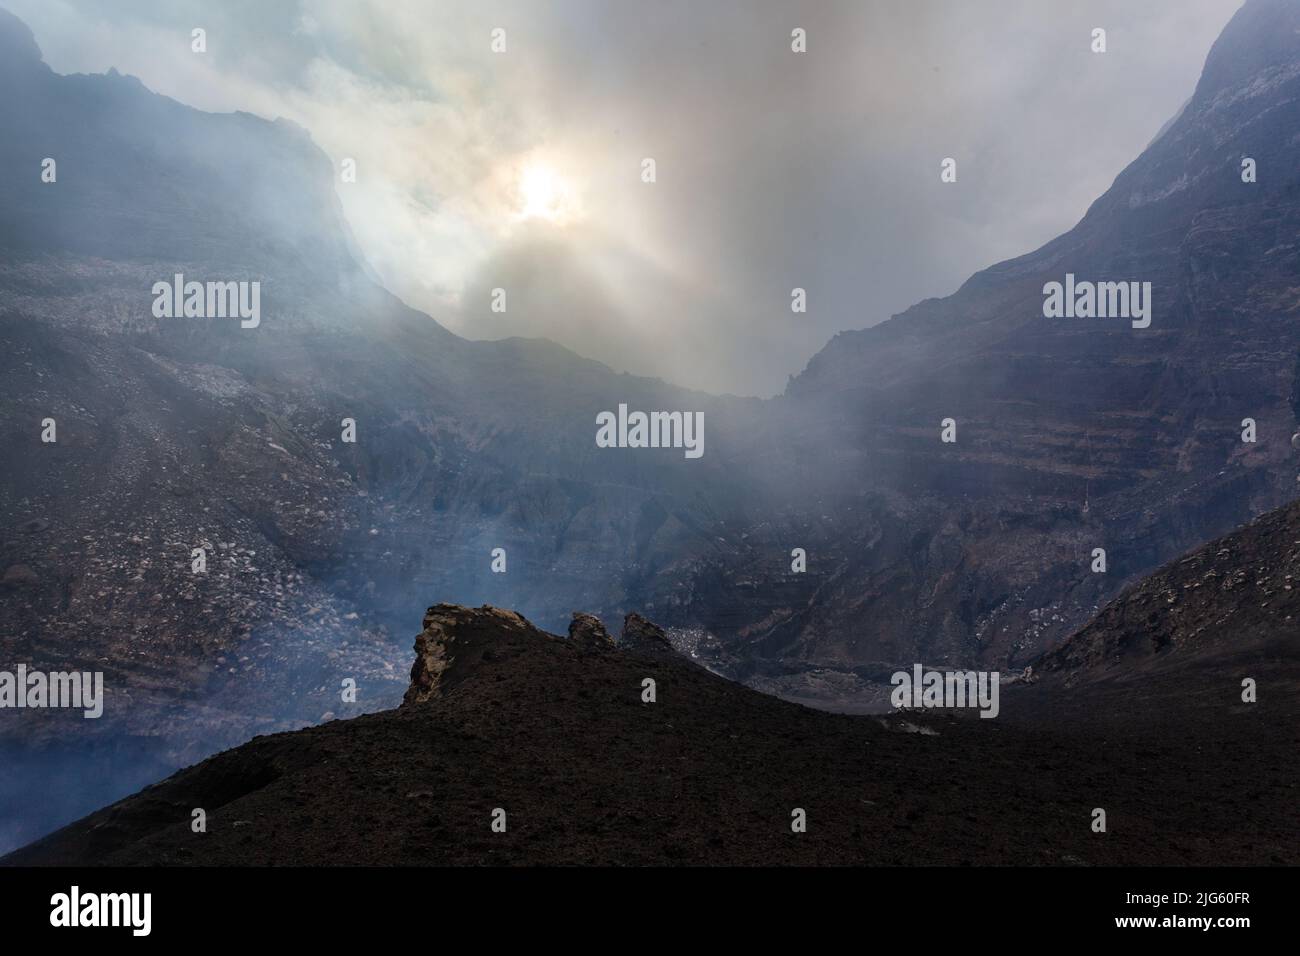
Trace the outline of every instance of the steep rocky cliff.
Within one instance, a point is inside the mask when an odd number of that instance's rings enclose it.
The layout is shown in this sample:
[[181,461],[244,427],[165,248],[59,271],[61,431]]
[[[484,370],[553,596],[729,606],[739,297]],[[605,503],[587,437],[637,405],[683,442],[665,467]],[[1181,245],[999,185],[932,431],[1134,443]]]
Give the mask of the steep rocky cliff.
[[[877,327],[838,335],[815,357],[776,406],[794,457],[770,462],[772,479],[789,488],[789,520],[747,536],[740,561],[711,555],[682,617],[712,624],[740,656],[816,662],[850,668],[911,659],[1023,663],[1076,628],[1137,575],[1294,497],[1299,460],[1290,444],[1300,317],[1300,7],[1289,0],[1250,0],[1232,20],[1210,52],[1194,96],[1168,128],[1115,181],[1075,228],[1040,249],[976,274],[953,296],[923,302]],[[1136,329],[1131,318],[1045,318],[1044,287],[1071,274],[1089,282],[1151,282],[1150,327]],[[790,575],[788,553],[795,545],[809,549],[807,576]],[[941,442],[941,422],[955,422],[955,442]],[[1106,550],[1106,571],[1093,572],[1095,548]],[[1245,418],[1255,421],[1256,442],[1243,442]],[[1246,181],[1244,160],[1253,161],[1254,181]]]

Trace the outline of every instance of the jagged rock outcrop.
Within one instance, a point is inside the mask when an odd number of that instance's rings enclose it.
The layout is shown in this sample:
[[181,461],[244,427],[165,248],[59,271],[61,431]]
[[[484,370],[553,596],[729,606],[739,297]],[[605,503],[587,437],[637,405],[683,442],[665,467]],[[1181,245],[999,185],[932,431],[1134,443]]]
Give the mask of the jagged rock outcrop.
[[673,648],[664,630],[635,612],[626,615],[619,642],[621,647],[628,650],[645,653],[673,653]]
[[403,699],[404,706],[418,703],[442,696],[484,662],[489,662],[500,654],[502,643],[513,636],[531,637],[541,640],[557,640],[552,636],[538,629],[516,612],[486,605],[475,609],[453,604],[442,603],[429,608],[423,620],[423,629],[415,641],[416,658],[412,666],[410,684]]
[[403,707],[441,697],[486,664],[527,652],[530,641],[570,644],[586,649],[619,648],[645,653],[674,654],[663,629],[635,613],[627,615],[620,643],[616,644],[599,618],[584,612],[574,612],[569,631],[569,641],[538,628],[517,612],[485,605],[476,609],[443,602],[428,609],[423,620],[423,629],[415,641],[416,656],[410,672],[410,684],[403,698]]
[[615,644],[613,637],[609,634],[603,623],[595,615],[575,611],[568,631],[570,640],[585,647],[596,648],[613,648]]

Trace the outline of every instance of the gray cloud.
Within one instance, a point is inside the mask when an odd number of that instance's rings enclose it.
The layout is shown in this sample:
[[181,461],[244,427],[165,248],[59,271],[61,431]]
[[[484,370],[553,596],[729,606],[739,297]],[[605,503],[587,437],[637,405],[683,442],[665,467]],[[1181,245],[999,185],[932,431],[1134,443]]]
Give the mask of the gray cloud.
[[[339,0],[272,4],[77,0],[4,0],[33,29],[50,65],[62,72],[127,71],[160,92],[201,108],[286,116],[307,127],[332,158],[356,157],[361,181],[338,189],[362,250],[389,288],[457,332],[470,337],[546,336],[613,366],[715,391],[771,395],[837,330],[872,325],[924,297],[950,293],[970,272],[1033,248],[1070,227],[1190,94],[1207,50],[1239,0],[1101,0],[1084,6],[1017,0],[899,2],[677,2],[433,3]],[[564,191],[563,216],[521,219],[520,170],[541,165],[552,170]],[[209,54],[191,54],[188,31],[198,25],[209,31]],[[487,49],[490,29],[505,27],[510,51],[496,57]],[[491,314],[487,296],[495,286],[508,288],[509,312]],[[939,161],[949,155],[959,161],[956,185],[939,183]],[[660,180],[651,187],[639,182],[639,161],[654,156]],[[795,26],[808,30],[809,53],[791,54],[788,35]],[[789,312],[793,286],[808,288],[809,314]],[[1089,52],[1090,30],[1107,28],[1109,53]]]

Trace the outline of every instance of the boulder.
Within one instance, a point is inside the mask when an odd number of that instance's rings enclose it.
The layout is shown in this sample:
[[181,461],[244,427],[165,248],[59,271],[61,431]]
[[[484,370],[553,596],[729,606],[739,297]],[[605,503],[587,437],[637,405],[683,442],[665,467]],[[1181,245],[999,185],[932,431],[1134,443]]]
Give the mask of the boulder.
[[592,614],[575,611],[568,630],[570,640],[582,646],[592,648],[613,648],[615,644],[614,640],[600,620]]
[[620,639],[620,646],[628,650],[646,653],[673,653],[673,649],[663,629],[634,612],[626,615]]

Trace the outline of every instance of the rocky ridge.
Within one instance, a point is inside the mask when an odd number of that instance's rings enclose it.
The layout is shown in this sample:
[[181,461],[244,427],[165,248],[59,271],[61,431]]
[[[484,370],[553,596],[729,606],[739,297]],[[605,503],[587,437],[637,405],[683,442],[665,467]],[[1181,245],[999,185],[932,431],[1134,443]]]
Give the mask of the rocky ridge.
[[[1208,630],[1236,598],[1217,586],[1181,620],[1189,637],[1154,649],[1160,665],[1071,680],[1091,667],[1093,636],[1079,635],[1081,654],[1043,662],[1040,679],[1007,683],[998,720],[980,720],[967,711],[911,711],[888,717],[850,717],[805,708],[752,691],[662,650],[657,627],[638,615],[629,628],[649,637],[649,654],[633,639],[612,647],[598,618],[576,613],[570,639],[546,633],[509,609],[438,604],[425,615],[406,699],[398,709],[256,739],[180,772],[4,858],[2,865],[75,865],[820,864],[1286,864],[1300,859],[1300,830],[1294,819],[1300,698],[1295,635],[1278,645],[1275,632],[1248,631],[1251,640],[1221,647]],[[1226,573],[1272,547],[1288,553],[1299,504],[1165,570],[1152,586],[1165,587],[1171,574],[1197,580],[1202,564],[1227,549]],[[1148,614],[1140,587],[1124,597],[1107,627]],[[1240,704],[1238,675],[1243,666],[1260,682],[1259,703]],[[1099,836],[1090,826],[1092,806],[1107,808],[1108,832]],[[189,824],[193,807],[204,807],[208,830],[196,834]],[[790,826],[799,812],[808,823],[803,833]],[[657,687],[653,699],[642,695],[648,677]]]

